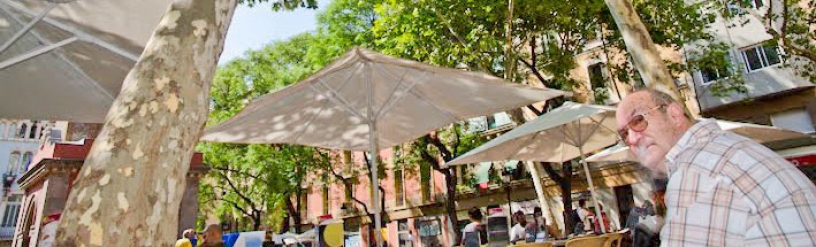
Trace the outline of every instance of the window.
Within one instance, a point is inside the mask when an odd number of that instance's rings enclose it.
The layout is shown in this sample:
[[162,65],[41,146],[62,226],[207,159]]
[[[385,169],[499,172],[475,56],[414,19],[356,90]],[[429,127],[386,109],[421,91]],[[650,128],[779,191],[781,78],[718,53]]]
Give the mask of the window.
[[354,184],[356,183],[357,179],[356,177],[352,177],[348,179],[348,183],[343,185],[345,186],[345,201],[347,202],[351,202],[353,197],[354,197],[354,189],[355,191]]
[[741,2],[741,6],[743,6],[749,8],[758,9],[764,6],[763,0],[740,0]]
[[398,237],[399,241],[398,246],[401,247],[413,247],[413,243],[409,225],[407,219],[397,220],[398,228]]
[[395,168],[394,171],[395,194],[395,202],[397,207],[404,206],[405,202],[404,183],[404,169],[402,168]]
[[420,164],[420,179],[421,193],[423,202],[430,201],[432,199],[433,185],[432,173],[431,168],[429,164],[424,164]]
[[781,63],[778,47],[774,46],[757,46],[745,49],[740,52],[743,54],[744,61],[746,65],[746,68],[749,72],[777,64]]
[[308,198],[309,194],[307,193],[303,193],[299,196],[300,198],[299,205],[298,205],[300,213],[301,219],[298,219],[298,223],[306,219],[308,219]]
[[752,8],[756,10],[764,6],[763,0],[740,0],[738,1],[731,1],[727,3],[727,7],[729,12],[733,15],[743,15],[748,13],[743,8]]
[[329,209],[331,204],[330,203],[329,187],[328,185],[324,185],[322,190],[323,204],[323,215],[328,215],[330,210]]
[[10,124],[6,132],[2,134],[8,134],[6,135],[5,136],[10,139],[14,137],[16,129],[16,125],[14,124]]
[[606,85],[605,79],[603,73],[603,64],[601,63],[597,63],[590,65],[588,68],[588,72],[590,84],[593,89],[598,88],[605,87]]
[[726,69],[720,69],[702,68],[700,71],[702,78],[703,84],[708,84],[711,82],[724,78],[731,76],[730,72]]
[[21,156],[19,152],[12,152],[9,160],[7,173],[16,174],[16,172],[19,166],[20,160],[20,156]]
[[443,246],[442,244],[441,225],[439,220],[434,218],[427,218],[425,219],[419,219],[417,230],[420,236],[421,246],[435,247],[439,246],[439,247]]
[[27,124],[23,123],[18,130],[16,137],[17,138],[25,138],[28,127]]
[[9,203],[6,207],[4,212],[4,216],[3,217],[2,222],[0,222],[0,227],[12,227],[16,226],[17,218],[20,207],[20,203]]
[[28,134],[28,138],[30,139],[34,139],[37,137],[38,127],[38,123],[39,122],[35,121],[34,122],[32,125]]
[[787,129],[809,134],[816,133],[816,131],[812,122],[810,114],[803,108],[799,108],[771,115],[771,121],[773,125],[780,128]]
[[21,173],[27,171],[28,168],[31,162],[33,157],[33,153],[31,152],[26,152],[23,156],[22,162],[20,168],[19,166],[20,171],[16,171],[16,172]]

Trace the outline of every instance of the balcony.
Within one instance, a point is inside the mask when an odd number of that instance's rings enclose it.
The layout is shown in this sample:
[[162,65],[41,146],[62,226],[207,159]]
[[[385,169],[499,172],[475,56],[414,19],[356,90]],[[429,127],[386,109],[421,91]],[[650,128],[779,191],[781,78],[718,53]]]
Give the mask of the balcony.
[[508,113],[500,112],[492,115],[480,117],[472,118],[468,120],[468,128],[467,132],[472,133],[480,133],[483,135],[490,135],[502,132],[511,129],[516,126],[516,123],[512,121]]
[[702,74],[698,73],[694,76],[695,88],[701,111],[706,112],[717,109],[717,108],[750,99],[756,99],[771,98],[775,96],[798,91],[813,87],[806,79],[796,76],[790,68],[786,68],[779,65],[773,65],[746,72],[744,68],[742,76],[744,80],[747,93],[730,93],[723,97],[719,97],[713,93],[711,89],[718,81],[708,82],[704,82]]
[[14,236],[15,226],[10,226],[8,227],[0,227],[0,240],[8,240],[13,238]]

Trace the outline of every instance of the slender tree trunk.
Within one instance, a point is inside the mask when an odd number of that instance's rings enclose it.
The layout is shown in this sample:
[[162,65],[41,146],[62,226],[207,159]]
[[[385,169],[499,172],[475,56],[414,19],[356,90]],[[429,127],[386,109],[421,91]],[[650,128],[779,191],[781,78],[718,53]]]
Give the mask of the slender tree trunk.
[[561,190],[564,213],[563,218],[564,216],[565,235],[568,235],[572,233],[576,222],[573,222],[571,217],[572,213],[571,186],[572,179],[571,164],[568,162],[562,164],[562,173],[558,174],[552,167],[552,163],[541,162],[542,166],[548,174],[559,186]]
[[260,228],[262,221],[262,215],[260,211],[255,211],[253,214],[252,221],[253,219],[253,229],[254,231],[258,231]]
[[453,234],[454,243],[461,243],[461,230],[456,226],[458,221],[458,216],[456,212],[456,182],[457,178],[455,173],[450,170],[453,168],[439,170],[443,173],[446,181],[447,197],[445,206],[446,212],[450,221],[450,223],[454,231]]
[[572,194],[571,184],[572,180],[572,168],[570,163],[568,161],[562,165],[562,179],[559,184],[561,189],[562,194],[562,198],[564,209],[564,216],[565,228],[567,235],[573,233],[574,227],[577,222],[573,222],[574,219],[571,216],[573,215],[572,200],[571,196]]
[[176,238],[179,207],[184,189],[185,178],[194,148],[207,117],[210,84],[237,1],[233,0],[177,0],[170,6],[139,59],[124,81],[122,90],[109,111],[103,128],[92,148],[67,201],[54,246],[71,247],[80,246],[171,246]]
[[639,71],[644,82],[647,86],[664,92],[672,96],[676,101],[681,102],[685,101],[674,83],[673,78],[669,72],[667,67],[661,58],[645,26],[635,11],[634,8],[629,0],[604,0],[609,9],[624,39],[628,52],[633,59],[635,67]]
[[[294,225],[296,226],[299,218],[298,213],[295,206],[292,202],[291,200],[291,196],[286,196],[285,203],[286,208],[287,212],[287,217],[282,224],[280,230],[279,228],[279,233],[283,233],[287,231],[289,231],[292,226],[291,222],[295,222]],[[299,197],[296,196],[296,200],[299,200]]]

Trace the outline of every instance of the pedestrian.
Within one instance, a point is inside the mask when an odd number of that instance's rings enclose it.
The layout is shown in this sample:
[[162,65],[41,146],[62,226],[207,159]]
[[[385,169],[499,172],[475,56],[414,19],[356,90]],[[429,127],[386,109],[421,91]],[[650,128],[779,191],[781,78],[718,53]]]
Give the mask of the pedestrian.
[[182,234],[182,238],[176,241],[175,246],[176,247],[196,247],[196,240],[195,233],[193,229],[185,229]]
[[222,238],[222,232],[220,228],[220,225],[216,224],[212,224],[207,226],[201,234],[202,240],[200,244],[201,247],[225,247]]
[[467,212],[471,223],[467,224],[462,231],[462,245],[466,247],[479,246],[487,242],[486,233],[486,227],[482,224],[483,216],[482,211],[478,208],[473,208]]
[[666,206],[665,223],[659,235],[663,246],[816,246],[816,186],[792,164],[769,149],[747,138],[720,129],[716,122],[710,120],[694,121],[685,114],[684,107],[666,94],[652,89],[646,89],[629,94],[618,106],[616,118],[621,139],[642,164],[656,175],[668,177],[664,201]]

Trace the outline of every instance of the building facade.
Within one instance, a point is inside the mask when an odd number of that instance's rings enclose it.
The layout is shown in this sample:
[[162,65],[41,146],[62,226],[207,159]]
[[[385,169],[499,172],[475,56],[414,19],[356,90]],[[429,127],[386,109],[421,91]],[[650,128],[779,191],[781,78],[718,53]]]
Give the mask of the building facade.
[[[16,226],[12,227],[10,246],[21,247],[36,246],[43,235],[42,229],[46,223],[46,218],[59,218],[65,206],[73,184],[93,144],[93,136],[96,136],[101,128],[100,124],[87,124],[65,123],[59,131],[52,130],[45,134],[48,138],[44,138],[35,148],[35,154],[30,163],[19,175],[16,180],[19,184],[17,205]],[[200,178],[204,176],[208,169],[203,165],[201,153],[195,153],[190,162],[190,168],[187,174],[186,184],[179,211],[178,228],[178,237],[184,229],[195,229],[198,212],[198,187]],[[64,139],[61,133],[66,133]]]
[[[744,82],[746,92],[717,95],[711,87],[720,80],[727,79],[730,75],[704,70],[675,74],[675,83],[685,100],[685,104],[694,117],[711,117],[733,121],[763,124],[810,134],[808,138],[766,144],[799,167],[813,179],[816,168],[816,142],[814,138],[816,122],[816,87],[782,64],[784,51],[778,47],[766,45],[771,37],[754,17],[746,16],[747,19],[732,20],[721,17],[709,28],[717,38],[731,45],[729,57]],[[488,208],[503,208],[504,213],[524,209],[530,205],[537,205],[531,174],[527,172],[532,164],[520,164],[515,166],[513,178],[501,178],[508,173],[504,163],[490,163],[456,168],[460,178],[457,182],[458,194],[456,202],[459,222],[449,222],[444,206],[446,184],[441,172],[420,168],[410,171],[395,166],[389,160],[393,152],[386,150],[381,153],[386,164],[391,164],[381,184],[384,188],[387,237],[388,246],[453,246],[453,227],[461,228],[467,222],[466,211],[474,207],[482,208],[485,213]],[[638,82],[622,82],[610,74],[609,66],[626,60],[619,51],[605,47],[602,41],[589,41],[583,51],[575,57],[577,67],[569,73],[578,83],[574,89],[574,101],[613,105],[643,84]],[[644,204],[653,188],[651,174],[638,165],[629,163],[615,164],[594,165],[591,174],[596,182],[599,198],[615,229],[623,228],[629,209]],[[359,216],[361,211],[348,200],[348,188],[340,184],[325,184],[310,187],[306,200],[306,213],[301,215],[301,223],[316,223],[321,215],[344,219],[347,232],[358,232],[362,235],[359,246],[367,246],[368,219]],[[470,129],[490,135],[498,134],[515,126],[506,113],[498,114],[469,120]],[[554,181],[542,174],[544,189],[553,218],[547,220],[563,230],[563,209],[560,190]],[[675,49],[658,47],[662,58],[667,61],[682,62],[694,47]],[[360,178],[351,193],[370,205],[370,189],[367,175]],[[585,178],[580,175],[573,179],[572,199],[587,198]],[[756,0],[753,5],[756,10],[765,11],[768,5],[762,0]],[[355,165],[362,165],[362,153],[354,155]],[[487,180],[487,186],[479,187],[480,180]]]
[[22,120],[0,119],[0,172],[3,182],[3,190],[0,199],[0,212],[2,212],[2,221],[0,221],[0,246],[10,246],[19,214],[24,193],[19,186],[17,181],[25,172],[27,168],[36,154],[42,141],[51,130],[59,132],[61,128],[64,132],[65,123],[61,122],[40,121],[34,120]]

